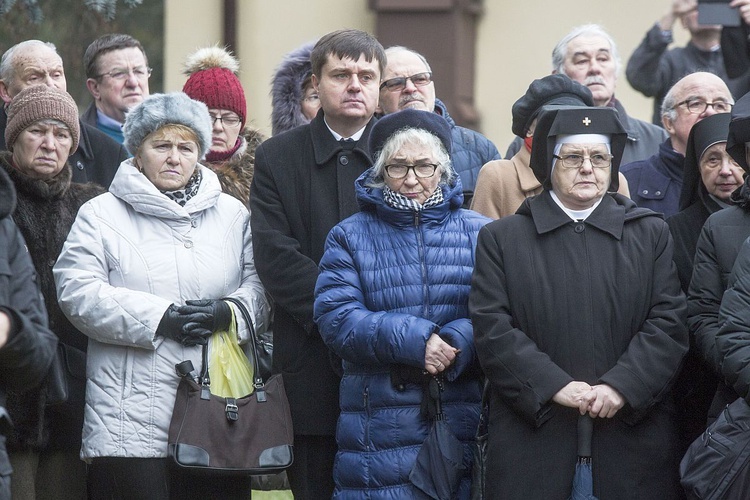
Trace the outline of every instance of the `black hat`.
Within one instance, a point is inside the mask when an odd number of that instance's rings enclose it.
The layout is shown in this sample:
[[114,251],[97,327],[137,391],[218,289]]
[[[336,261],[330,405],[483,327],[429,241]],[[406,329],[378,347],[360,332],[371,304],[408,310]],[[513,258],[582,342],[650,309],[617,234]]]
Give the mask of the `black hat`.
[[732,110],[726,149],[732,158],[748,173],[750,173],[750,166],[747,161],[745,150],[745,143],[750,141],[750,92],[738,100]]
[[512,107],[512,130],[515,135],[523,138],[542,107],[546,105],[579,106],[594,106],[592,94],[587,87],[562,74],[552,74],[540,79],[533,80],[525,95],[518,99]]
[[389,114],[377,120],[371,131],[369,139],[369,148],[374,160],[387,141],[395,132],[407,128],[417,128],[425,130],[436,136],[443,144],[449,156],[452,148],[451,130],[447,121],[441,116],[433,112],[411,109],[407,109]]
[[618,174],[620,164],[627,139],[627,134],[620,121],[616,109],[607,107],[559,106],[544,106],[540,112],[534,135],[535,139],[532,144],[530,165],[535,175],[545,190],[551,190],[551,182],[550,178],[557,135],[582,134],[598,134],[610,136],[610,149],[613,156],[611,170],[611,178],[609,191],[617,191],[619,186]]
[[[706,118],[696,123],[691,129],[687,143],[683,171],[683,182],[679,205],[679,210],[683,210],[689,206],[707,192],[701,178],[699,165],[703,153],[711,146],[720,142],[726,142],[729,130],[731,114],[727,113],[720,113]],[[744,142],[743,144],[743,158],[744,156]]]

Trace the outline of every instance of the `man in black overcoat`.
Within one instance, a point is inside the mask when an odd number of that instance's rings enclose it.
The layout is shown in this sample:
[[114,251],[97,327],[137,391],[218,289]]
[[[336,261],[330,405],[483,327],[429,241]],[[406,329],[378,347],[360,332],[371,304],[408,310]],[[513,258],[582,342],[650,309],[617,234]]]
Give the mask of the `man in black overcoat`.
[[312,83],[320,98],[321,109],[313,121],[267,140],[256,149],[255,170],[250,199],[255,264],[260,278],[275,302],[274,337],[274,364],[282,372],[291,410],[294,428],[294,463],[288,471],[291,488],[296,498],[330,498],[334,488],[332,472],[336,449],[335,429],[339,411],[338,391],[340,362],[333,361],[313,321],[314,289],[327,235],[334,225],[358,211],[354,187],[355,178],[372,165],[367,144],[378,100],[380,79],[386,63],[383,47],[372,35],[358,30],[341,30],[322,36],[311,53]]

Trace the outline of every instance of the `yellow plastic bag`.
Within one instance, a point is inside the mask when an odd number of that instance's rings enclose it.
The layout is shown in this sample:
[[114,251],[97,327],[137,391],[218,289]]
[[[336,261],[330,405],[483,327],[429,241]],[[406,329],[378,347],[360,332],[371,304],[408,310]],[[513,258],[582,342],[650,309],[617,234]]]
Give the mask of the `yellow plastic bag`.
[[252,365],[237,342],[237,322],[232,308],[232,320],[228,331],[214,333],[209,340],[209,363],[210,393],[222,397],[241,398],[253,392],[253,369]]

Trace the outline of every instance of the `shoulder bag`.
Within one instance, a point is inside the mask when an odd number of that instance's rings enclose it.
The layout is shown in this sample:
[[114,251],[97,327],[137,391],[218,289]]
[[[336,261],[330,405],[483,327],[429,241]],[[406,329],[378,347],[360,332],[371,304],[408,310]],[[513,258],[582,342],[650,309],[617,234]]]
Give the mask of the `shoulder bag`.
[[[233,475],[253,475],[276,474],[289,467],[293,460],[293,435],[290,411],[281,375],[276,373],[264,380],[260,370],[254,370],[253,393],[243,398],[222,398],[210,393],[210,380],[208,374],[208,345],[203,345],[202,366],[197,378],[190,361],[180,363],[175,367],[181,378],[178,388],[168,436],[168,455],[179,467],[197,472],[206,472]],[[258,358],[257,339],[252,322],[243,304],[232,300],[238,306],[250,332],[249,342],[255,368],[261,366]]]

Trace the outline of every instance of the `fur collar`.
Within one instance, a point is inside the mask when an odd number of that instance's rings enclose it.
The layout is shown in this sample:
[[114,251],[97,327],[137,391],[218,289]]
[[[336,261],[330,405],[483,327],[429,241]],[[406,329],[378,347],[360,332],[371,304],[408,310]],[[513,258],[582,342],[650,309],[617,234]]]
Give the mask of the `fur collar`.
[[71,183],[72,175],[72,168],[67,161],[59,173],[50,179],[36,179],[28,176],[14,166],[12,162],[12,153],[4,152],[0,158],[3,168],[5,169],[19,193],[23,193],[33,198],[39,198],[49,200],[60,198],[68,189]]
[[241,201],[245,206],[249,206],[250,188],[254,172],[255,153],[257,146],[261,144],[265,138],[256,128],[246,127],[241,134],[243,144],[234,155],[224,162],[206,163],[206,166],[217,174],[223,191]]
[[302,84],[311,73],[310,54],[314,45],[313,43],[308,43],[289,53],[280,64],[273,78],[271,91],[272,101],[272,132],[274,136],[309,122],[302,113]]

